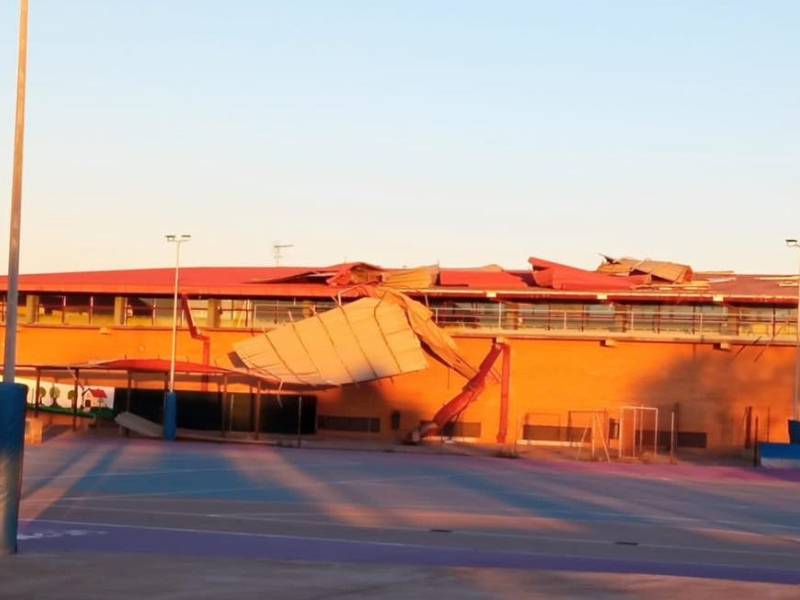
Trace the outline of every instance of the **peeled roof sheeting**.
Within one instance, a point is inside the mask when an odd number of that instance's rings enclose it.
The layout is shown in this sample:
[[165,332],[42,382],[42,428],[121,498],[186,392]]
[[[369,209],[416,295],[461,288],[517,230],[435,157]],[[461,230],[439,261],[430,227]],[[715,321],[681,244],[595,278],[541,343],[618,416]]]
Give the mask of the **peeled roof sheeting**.
[[444,286],[461,287],[483,289],[524,289],[529,287],[520,274],[516,274],[505,271],[457,270],[442,271],[439,278],[440,285]]
[[627,257],[617,259],[607,258],[607,262],[598,267],[598,272],[610,274],[645,274],[672,283],[681,283],[691,281],[693,276],[693,272],[690,266],[665,261],[643,260]]
[[400,306],[374,298],[365,298],[298,322],[285,325],[260,336],[254,337],[234,345],[235,351],[247,367],[270,375],[284,382],[315,386],[332,386],[372,380],[425,369],[427,364],[420,342],[410,326],[405,312]]

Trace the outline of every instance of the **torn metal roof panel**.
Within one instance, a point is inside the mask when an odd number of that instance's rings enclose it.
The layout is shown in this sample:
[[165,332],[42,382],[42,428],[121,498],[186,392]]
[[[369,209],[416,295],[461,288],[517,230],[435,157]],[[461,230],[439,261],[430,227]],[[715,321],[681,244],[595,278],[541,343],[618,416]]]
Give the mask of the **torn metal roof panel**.
[[672,283],[683,283],[691,281],[693,277],[693,271],[690,266],[666,261],[658,261],[647,259],[642,260],[628,257],[616,258],[604,256],[605,262],[598,267],[597,272],[606,274],[617,275],[649,275],[660,280]]
[[375,298],[365,298],[294,323],[289,324],[233,345],[237,354],[247,367],[285,382],[315,386],[338,385],[367,381],[425,369],[427,364],[420,342],[409,324],[404,310],[398,305]]
[[632,289],[647,283],[647,277],[618,277],[572,267],[532,257],[528,259],[533,269],[533,278],[538,286],[555,290],[596,291],[604,291],[628,289]]

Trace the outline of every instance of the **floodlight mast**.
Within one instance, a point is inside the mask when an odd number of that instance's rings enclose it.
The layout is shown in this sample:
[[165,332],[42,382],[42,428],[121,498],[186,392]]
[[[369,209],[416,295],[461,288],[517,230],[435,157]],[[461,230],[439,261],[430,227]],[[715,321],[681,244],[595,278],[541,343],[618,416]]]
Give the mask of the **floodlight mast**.
[[18,288],[20,244],[22,187],[25,117],[25,105],[28,34],[28,0],[20,0],[19,40],[16,109],[13,165],[12,188],[6,305],[4,361],[3,382],[12,384],[15,380],[16,364],[16,335],[18,316]]
[[27,386],[15,383],[18,309],[18,290],[21,218],[26,79],[28,34],[28,0],[20,0],[19,39],[15,125],[7,284],[2,384],[0,383],[0,491],[0,556],[15,554],[18,549],[17,539],[19,515],[19,505],[22,480]]
[[187,234],[169,234],[165,236],[167,243],[174,243],[176,246],[176,257],[174,273],[173,304],[172,333],[170,363],[169,384],[168,391],[174,393],[175,370],[177,343],[177,318],[178,314],[177,310],[178,304],[179,280],[180,260],[180,250],[182,244],[191,240],[191,235]]
[[[798,268],[797,283],[796,332],[795,371],[793,391],[793,406],[792,410],[793,420],[797,421],[800,417],[800,267]],[[786,239],[786,245],[791,248],[800,249],[800,244],[797,239]]]

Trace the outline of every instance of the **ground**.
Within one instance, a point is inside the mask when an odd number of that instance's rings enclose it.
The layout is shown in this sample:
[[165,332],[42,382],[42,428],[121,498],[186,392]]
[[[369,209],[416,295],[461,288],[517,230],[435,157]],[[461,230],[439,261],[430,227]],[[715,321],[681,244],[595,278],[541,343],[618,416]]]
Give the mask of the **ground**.
[[711,597],[797,598],[800,581],[800,473],[738,466],[651,465],[519,459],[428,453],[377,452],[153,441],[87,434],[62,436],[26,450],[19,555],[0,559],[1,598],[261,598],[280,593],[281,598],[394,598],[419,597],[496,598],[621,597],[674,598],[678,589]]

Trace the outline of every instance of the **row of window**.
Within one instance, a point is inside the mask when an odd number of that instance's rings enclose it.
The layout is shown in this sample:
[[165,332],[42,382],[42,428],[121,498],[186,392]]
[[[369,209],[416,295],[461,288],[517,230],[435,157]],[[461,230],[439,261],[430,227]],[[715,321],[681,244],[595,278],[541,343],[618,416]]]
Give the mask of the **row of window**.
[[[469,302],[435,299],[429,305],[435,322],[444,327],[476,329],[677,333],[700,335],[711,334],[773,338],[796,335],[796,313],[794,309],[766,306],[730,306],[718,304],[646,304]],[[19,301],[19,321],[25,323],[107,326],[120,325],[135,327],[170,327],[173,321],[173,300],[169,297],[116,297],[105,295],[51,295],[27,296],[22,294]],[[331,299],[291,299],[190,299],[188,303],[195,323],[200,327],[260,329],[306,318],[333,308],[336,303]],[[186,315],[179,305],[176,315],[179,326],[186,326]],[[0,303],[0,317],[5,322],[5,303]]]

